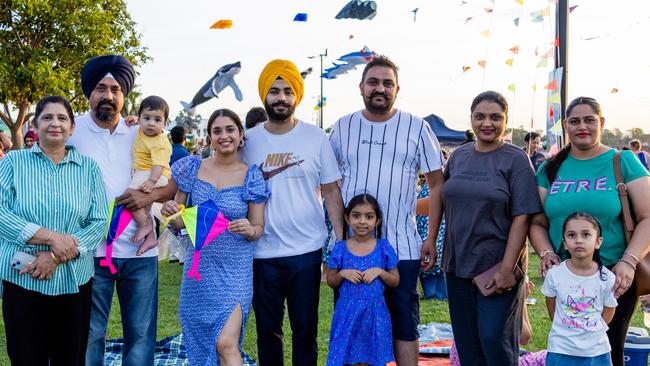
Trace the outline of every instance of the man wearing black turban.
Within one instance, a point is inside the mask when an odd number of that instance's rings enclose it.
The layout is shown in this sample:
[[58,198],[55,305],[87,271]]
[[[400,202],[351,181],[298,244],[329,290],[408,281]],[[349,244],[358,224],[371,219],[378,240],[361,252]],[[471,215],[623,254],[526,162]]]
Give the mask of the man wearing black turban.
[[[95,270],[86,361],[86,365],[102,365],[104,361],[105,337],[113,294],[116,287],[122,314],[122,325],[124,332],[124,346],[122,365],[130,366],[153,365],[156,336],[158,291],[157,268],[157,247],[136,257],[136,251],[140,243],[130,243],[137,227],[132,221],[116,239],[108,245],[104,242],[99,244],[95,252]],[[75,132],[66,143],[74,146],[78,152],[94,159],[100,167],[109,200],[115,199],[115,205],[122,204],[130,210],[145,207],[155,201],[165,201],[174,195],[177,186],[172,182],[164,189],[157,189],[148,194],[128,189],[131,178],[132,164],[132,145],[138,130],[138,126],[128,126],[120,115],[125,97],[134,85],[135,73],[132,65],[125,57],[117,55],[105,55],[90,59],[83,68],[81,74],[82,89],[89,102],[91,111],[75,119]]]

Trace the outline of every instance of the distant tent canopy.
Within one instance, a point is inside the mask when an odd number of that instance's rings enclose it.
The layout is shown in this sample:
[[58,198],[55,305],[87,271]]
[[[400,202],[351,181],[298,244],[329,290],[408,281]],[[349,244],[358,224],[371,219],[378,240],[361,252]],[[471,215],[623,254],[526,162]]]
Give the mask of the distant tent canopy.
[[429,124],[431,128],[436,136],[438,140],[442,145],[453,146],[457,146],[465,141],[465,132],[463,131],[452,130],[446,126],[444,120],[434,114],[430,114],[430,115],[424,118]]

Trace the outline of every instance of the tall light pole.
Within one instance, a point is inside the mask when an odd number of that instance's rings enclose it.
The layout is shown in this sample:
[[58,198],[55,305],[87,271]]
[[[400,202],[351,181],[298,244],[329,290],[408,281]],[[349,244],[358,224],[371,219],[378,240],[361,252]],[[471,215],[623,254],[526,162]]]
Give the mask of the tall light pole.
[[319,107],[319,126],[322,130],[323,126],[323,111],[324,107],[323,98],[323,76],[322,78],[323,72],[323,57],[326,57],[328,53],[326,48],[325,52],[320,54],[317,56],[310,56],[307,58],[312,59],[319,57],[320,59],[320,72],[319,76],[320,80],[320,86]]

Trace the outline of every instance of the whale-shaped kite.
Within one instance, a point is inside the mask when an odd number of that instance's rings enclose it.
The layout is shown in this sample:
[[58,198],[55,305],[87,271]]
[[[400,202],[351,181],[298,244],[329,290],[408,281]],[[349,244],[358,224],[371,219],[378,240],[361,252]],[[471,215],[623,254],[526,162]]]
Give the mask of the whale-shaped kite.
[[239,62],[234,63],[222,66],[212,78],[206,82],[196,94],[190,103],[188,103],[181,101],[181,103],[186,112],[193,114],[196,106],[205,102],[214,97],[218,97],[219,93],[229,86],[232,88],[235,94],[235,98],[239,101],[243,100],[242,92],[234,80],[234,75],[238,74],[241,70],[241,63]]

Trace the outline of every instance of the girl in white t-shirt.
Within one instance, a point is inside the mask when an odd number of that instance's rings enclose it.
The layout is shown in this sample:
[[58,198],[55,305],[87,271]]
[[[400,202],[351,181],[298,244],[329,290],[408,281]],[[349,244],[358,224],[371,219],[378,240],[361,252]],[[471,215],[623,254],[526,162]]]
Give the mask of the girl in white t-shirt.
[[613,317],[617,303],[613,293],[615,278],[614,274],[602,265],[598,251],[603,241],[600,224],[597,219],[587,213],[577,212],[570,215],[565,221],[563,227],[563,244],[570,255],[569,259],[548,271],[541,291],[546,297],[549,314],[553,322],[548,340],[547,366],[560,365],[591,365],[595,366],[612,365],[610,353],[611,349],[606,333],[608,324]]

